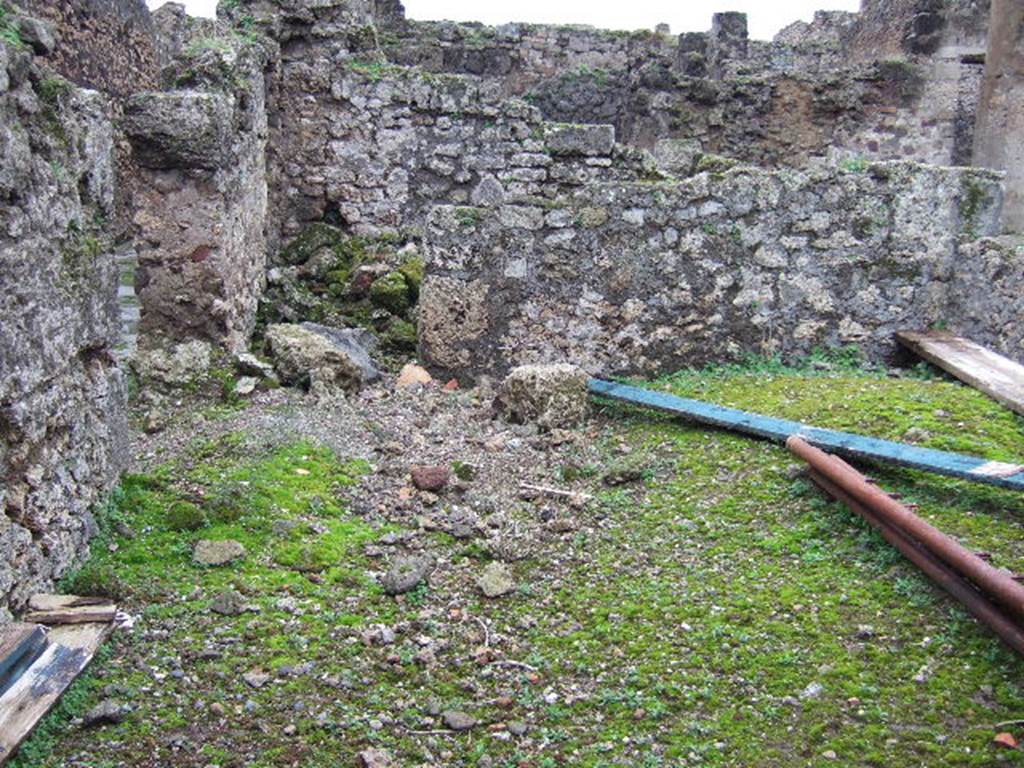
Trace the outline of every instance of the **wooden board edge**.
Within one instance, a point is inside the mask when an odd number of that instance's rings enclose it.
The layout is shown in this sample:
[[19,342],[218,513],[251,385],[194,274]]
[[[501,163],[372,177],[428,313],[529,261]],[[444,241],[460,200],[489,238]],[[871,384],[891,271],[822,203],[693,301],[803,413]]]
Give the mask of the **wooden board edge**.
[[[1024,416],[1024,402],[1007,396],[998,390],[990,386],[986,382],[959,366],[952,364],[947,360],[928,349],[923,342],[930,340],[941,341],[950,341],[961,338],[950,334],[944,337],[931,337],[924,333],[899,331],[895,334],[897,341],[918,356],[945,371],[965,383],[990,397],[1014,412]],[[986,349],[968,340],[964,340],[981,349]]]
[[[114,622],[66,625],[52,629],[48,635],[49,645],[43,653],[0,698],[0,766],[13,756],[39,723],[49,712],[67,689],[91,663],[102,644],[108,639],[114,628]],[[45,666],[68,661],[72,666],[52,682],[52,687],[40,694],[38,681],[45,678]]]

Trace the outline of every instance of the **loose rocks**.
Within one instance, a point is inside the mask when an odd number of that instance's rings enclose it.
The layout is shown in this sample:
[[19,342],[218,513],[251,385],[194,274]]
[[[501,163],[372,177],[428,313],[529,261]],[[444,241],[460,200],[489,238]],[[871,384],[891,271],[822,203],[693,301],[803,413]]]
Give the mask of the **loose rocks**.
[[411,470],[411,475],[413,483],[417,489],[425,491],[436,492],[440,491],[447,485],[449,478],[449,471],[447,467],[439,466],[414,466]]
[[400,557],[395,559],[389,570],[382,579],[381,583],[386,593],[390,595],[403,594],[412,590],[425,580],[432,565],[431,561],[424,557]]
[[312,388],[357,390],[365,384],[379,379],[381,375],[370,356],[375,345],[371,334],[361,329],[336,329],[311,323],[299,325],[281,324],[269,326],[266,333],[267,344],[274,359],[274,364],[282,383],[294,385],[307,385]]
[[578,367],[566,364],[548,365],[528,365],[513,369],[502,384],[496,403],[500,412],[511,421],[523,423],[533,422],[543,429],[564,428],[574,426],[584,419],[588,411],[587,388],[588,375]]
[[494,598],[505,595],[515,590],[515,583],[511,572],[507,566],[498,562],[492,562],[485,569],[482,575],[477,582],[480,589],[487,598]]
[[215,541],[211,540],[201,540],[196,543],[193,553],[193,561],[199,565],[212,566],[219,566],[227,564],[245,556],[246,550],[242,544],[234,540]]
[[454,731],[466,731],[472,729],[476,724],[475,718],[463,712],[455,710],[447,710],[442,715],[442,719],[446,727]]

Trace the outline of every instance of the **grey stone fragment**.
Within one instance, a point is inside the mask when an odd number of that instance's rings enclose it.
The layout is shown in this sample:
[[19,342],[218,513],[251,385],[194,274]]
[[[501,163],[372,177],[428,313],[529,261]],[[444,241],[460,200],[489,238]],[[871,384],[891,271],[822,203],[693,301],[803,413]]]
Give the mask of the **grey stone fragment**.
[[357,390],[365,384],[379,379],[381,375],[369,355],[374,344],[372,335],[360,329],[336,329],[305,322],[301,325],[280,324],[268,326],[266,340],[282,383],[294,385],[306,384],[327,389]]
[[497,405],[504,415],[511,420],[523,423],[532,422],[545,429],[564,428],[578,424],[588,413],[587,374],[578,367],[568,364],[523,365],[512,370],[505,379],[498,394]]
[[394,765],[392,756],[387,750],[373,748],[362,751],[358,755],[358,765],[361,768],[390,768]]
[[225,590],[217,595],[214,599],[211,604],[210,610],[215,613],[226,616],[235,616],[243,614],[247,609],[245,601],[242,595],[234,590]]
[[88,728],[106,724],[116,724],[122,722],[129,712],[129,708],[121,702],[113,699],[106,699],[93,707],[83,716],[82,727]]
[[197,541],[193,551],[193,559],[196,564],[207,566],[219,566],[228,564],[245,556],[246,550],[242,544],[234,540],[204,540]]
[[464,712],[456,710],[448,710],[442,713],[442,719],[446,727],[454,731],[466,731],[472,729],[476,724],[476,719]]
[[132,364],[139,378],[144,384],[172,388],[187,386],[203,376],[208,372],[211,365],[212,348],[208,343],[196,340],[179,344],[164,348],[153,348],[138,351]]
[[598,156],[610,154],[615,144],[615,128],[611,125],[593,125],[558,123],[545,125],[545,143],[548,150],[554,155]]
[[215,170],[229,164],[230,155],[233,108],[227,96],[208,92],[190,91],[148,92],[136,94],[126,102],[124,127],[133,145],[136,157],[143,166],[155,169],[196,168]]
[[478,586],[485,597],[494,598],[508,594],[514,591],[516,587],[510,568],[502,563],[494,561],[487,566],[477,582]]
[[431,559],[424,557],[407,557],[403,556],[395,559],[387,573],[381,578],[381,583],[386,593],[390,595],[404,594],[414,589],[425,580],[432,566]]
[[247,685],[255,689],[258,689],[263,687],[270,681],[271,677],[269,674],[257,671],[251,671],[243,674],[243,679]]

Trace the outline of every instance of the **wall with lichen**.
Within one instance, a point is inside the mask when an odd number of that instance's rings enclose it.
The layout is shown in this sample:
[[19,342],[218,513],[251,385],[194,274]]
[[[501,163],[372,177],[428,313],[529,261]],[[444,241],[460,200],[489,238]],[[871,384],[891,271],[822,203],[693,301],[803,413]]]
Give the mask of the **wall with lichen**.
[[85,556],[95,526],[93,508],[112,485],[122,465],[126,434],[124,377],[112,353],[118,339],[117,270],[110,244],[114,197],[114,132],[106,100],[96,92],[80,90],[36,60],[27,46],[0,42],[0,375],[0,622],[23,604],[33,592],[52,588],[54,581]]
[[255,324],[258,301],[264,286],[266,263],[267,174],[266,157],[268,131],[264,70],[273,50],[258,40],[223,31],[219,36],[198,37],[183,49],[169,75],[172,89],[137,93],[125,102],[124,128],[132,146],[140,180],[132,203],[138,259],[136,286],[141,309],[139,346],[153,348],[194,340],[206,341],[231,352],[246,349]]
[[706,150],[757,164],[799,167],[812,158],[826,156],[858,157],[869,160],[907,159],[944,164],[960,164],[968,161],[983,64],[985,15],[972,0],[961,0],[924,13],[918,0],[892,8],[869,3],[862,14],[820,12],[812,22],[795,22],[771,42],[748,40],[742,14],[716,14],[710,32],[673,35],[647,31],[624,33],[581,27],[509,24],[494,28],[472,23],[391,21],[380,31],[381,46],[391,61],[437,72],[474,74],[498,84],[505,94],[526,97],[548,120],[613,124],[621,142],[649,148],[665,137],[700,139]]
[[[682,368],[758,354],[795,357],[828,345],[856,345],[875,360],[894,352],[893,331],[955,321],[951,315],[967,300],[965,275],[974,267],[963,259],[964,248],[980,236],[997,233],[1001,189],[997,173],[884,162],[851,169],[820,166],[797,172],[738,167],[722,173],[703,172],[684,181],[591,185],[555,206],[508,205],[466,217],[450,206],[435,209],[425,240],[426,273],[420,307],[421,354],[430,365],[462,376],[496,375],[515,365],[567,359],[598,375],[654,375]],[[973,327],[976,340],[1002,349],[1013,344],[1004,327]],[[969,298],[982,305],[990,300],[986,288],[974,280]],[[1022,310],[1019,296],[1010,303]]]
[[278,82],[272,146],[274,162],[273,207],[283,243],[300,233],[309,223],[325,221],[364,236],[414,234],[421,229],[428,210],[439,203],[493,206],[508,197],[527,196],[550,199],[565,190],[601,180],[636,178],[653,167],[641,152],[615,144],[612,126],[545,123],[536,109],[519,100],[507,98],[493,82],[472,76],[443,75],[354,58],[335,63],[306,53],[299,59],[284,58]]

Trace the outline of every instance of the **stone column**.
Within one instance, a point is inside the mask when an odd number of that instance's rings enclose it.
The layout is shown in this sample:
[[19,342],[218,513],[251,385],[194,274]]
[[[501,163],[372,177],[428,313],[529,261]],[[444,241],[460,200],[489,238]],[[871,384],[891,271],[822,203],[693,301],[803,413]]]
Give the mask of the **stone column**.
[[992,0],[991,15],[984,82],[978,112],[974,151],[974,164],[1007,172],[1004,217],[1005,226],[1011,231],[1024,232],[1024,4],[1019,0]]

